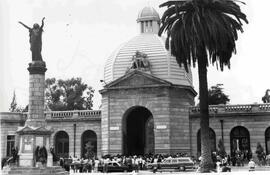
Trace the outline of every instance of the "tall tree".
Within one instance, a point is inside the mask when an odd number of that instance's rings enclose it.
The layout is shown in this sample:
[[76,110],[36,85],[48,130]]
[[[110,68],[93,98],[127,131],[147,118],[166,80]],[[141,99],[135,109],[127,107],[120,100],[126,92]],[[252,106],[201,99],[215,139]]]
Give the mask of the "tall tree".
[[17,107],[16,96],[15,91],[13,91],[13,96],[12,101],[10,105],[9,111],[11,112],[15,112],[15,111]]
[[16,99],[16,94],[14,89],[13,94],[13,96],[12,101],[10,105],[9,111],[12,112],[21,112],[24,110],[22,108],[18,106]]
[[223,86],[223,84],[218,84],[216,85],[211,87],[208,91],[209,106],[210,105],[227,104],[230,100],[227,95],[223,92],[223,88],[220,86]]
[[58,81],[54,78],[47,78],[45,84],[46,84],[45,95],[46,102],[49,107],[52,111],[56,111],[77,110],[91,110],[93,106],[93,95],[94,91],[91,87],[84,83],[83,83],[81,78],[73,78],[65,80],[59,79]]
[[185,67],[187,72],[189,67],[193,62],[193,66],[198,65],[200,104],[200,118],[202,153],[202,159],[200,169],[201,172],[209,172],[212,167],[211,153],[209,143],[209,119],[208,100],[207,69],[209,62],[218,65],[222,71],[224,66],[230,67],[230,59],[233,52],[236,52],[235,41],[239,38],[237,33],[239,30],[243,33],[242,25],[242,21],[248,22],[245,14],[241,12],[241,10],[236,0],[179,0],[175,1],[168,1],[160,5],[160,7],[168,6],[161,19],[161,27],[159,31],[159,37],[163,32],[167,31],[167,36],[165,46],[167,50],[171,50],[171,54],[176,57],[178,64]]

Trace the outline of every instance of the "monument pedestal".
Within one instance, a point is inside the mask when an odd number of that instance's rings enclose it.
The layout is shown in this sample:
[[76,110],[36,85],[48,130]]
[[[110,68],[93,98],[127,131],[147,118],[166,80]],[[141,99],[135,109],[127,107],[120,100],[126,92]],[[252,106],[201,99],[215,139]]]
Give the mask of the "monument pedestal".
[[[26,122],[24,127],[18,127],[17,133],[19,136],[19,167],[7,167],[3,169],[2,174],[30,175],[57,175],[64,175],[69,173],[65,172],[63,168],[57,166],[53,167],[53,161],[52,156],[50,152],[50,137],[53,131],[46,126],[46,122],[44,112],[44,102],[45,82],[45,78],[46,66],[45,62],[41,61],[32,61],[29,65],[28,69],[29,73],[29,99],[28,114]],[[42,148],[43,152],[40,152],[38,156],[36,154],[37,147]],[[36,162],[38,158],[43,162],[42,166],[37,167],[39,163]],[[47,152],[47,157],[46,154],[42,153]]]
[[46,166],[51,166],[53,165],[52,156],[50,152],[50,136],[52,132],[51,130],[44,127],[35,127],[25,126],[23,127],[18,129],[17,132],[19,136],[20,144],[19,158],[20,156],[19,162],[19,166],[26,167],[35,167],[36,165],[35,155],[35,151],[38,146],[41,147],[45,146],[45,147],[47,151],[47,157]]

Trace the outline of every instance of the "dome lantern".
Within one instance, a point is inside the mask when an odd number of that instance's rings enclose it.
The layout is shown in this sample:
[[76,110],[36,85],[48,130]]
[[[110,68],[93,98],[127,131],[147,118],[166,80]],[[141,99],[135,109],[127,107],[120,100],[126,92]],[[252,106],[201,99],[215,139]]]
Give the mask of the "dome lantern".
[[158,14],[154,8],[150,7],[145,7],[139,12],[138,16],[137,21],[140,27],[140,34],[132,38],[118,47],[108,58],[105,64],[104,71],[104,80],[105,84],[115,81],[128,73],[133,71],[138,70],[160,79],[165,80],[175,85],[189,86],[193,87],[191,69],[188,73],[183,67],[179,67],[179,66],[175,58],[171,55],[170,51],[165,49],[165,38],[158,36],[159,25],[160,19]]
[[159,14],[157,12],[153,7],[148,6],[146,7],[145,7],[140,11],[138,15],[137,22],[139,25],[139,29],[140,33],[153,33],[157,34],[159,30],[160,20]]

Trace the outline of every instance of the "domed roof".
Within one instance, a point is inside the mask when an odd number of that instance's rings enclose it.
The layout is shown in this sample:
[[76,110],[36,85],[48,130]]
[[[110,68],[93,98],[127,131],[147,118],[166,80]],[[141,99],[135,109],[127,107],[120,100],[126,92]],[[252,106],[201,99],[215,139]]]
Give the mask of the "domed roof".
[[160,21],[160,19],[159,15],[155,9],[152,7],[148,6],[146,7],[145,7],[140,11],[138,15],[137,22],[144,21],[152,20],[156,21]]
[[104,80],[107,84],[117,79],[126,74],[127,70],[131,68],[133,63],[132,59],[137,51],[147,55],[147,58],[150,63],[150,74],[158,78],[166,80],[176,85],[181,85],[192,86],[192,75],[190,70],[188,74],[183,67],[180,68],[176,60],[165,48],[165,44],[164,39],[153,33],[142,33],[123,44],[110,55],[106,62],[104,72]]

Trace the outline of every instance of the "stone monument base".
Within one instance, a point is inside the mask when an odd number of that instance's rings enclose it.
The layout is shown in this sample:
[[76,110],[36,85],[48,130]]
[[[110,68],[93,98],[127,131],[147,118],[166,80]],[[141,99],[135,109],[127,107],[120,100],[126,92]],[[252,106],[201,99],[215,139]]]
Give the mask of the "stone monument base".
[[17,133],[19,135],[20,141],[20,150],[18,154],[19,156],[19,166],[22,167],[36,167],[35,162],[36,164],[35,150],[36,152],[37,147],[45,147],[47,152],[47,159],[46,166],[50,168],[53,164],[52,156],[50,152],[50,136],[52,132],[53,131],[48,128],[44,127],[33,127],[26,125],[26,126],[18,128]]
[[17,175],[67,175],[70,173],[66,171],[61,167],[59,166],[46,167],[42,168],[43,167],[11,167],[7,166],[5,167],[4,167],[1,173],[3,175],[10,175],[8,174]]

